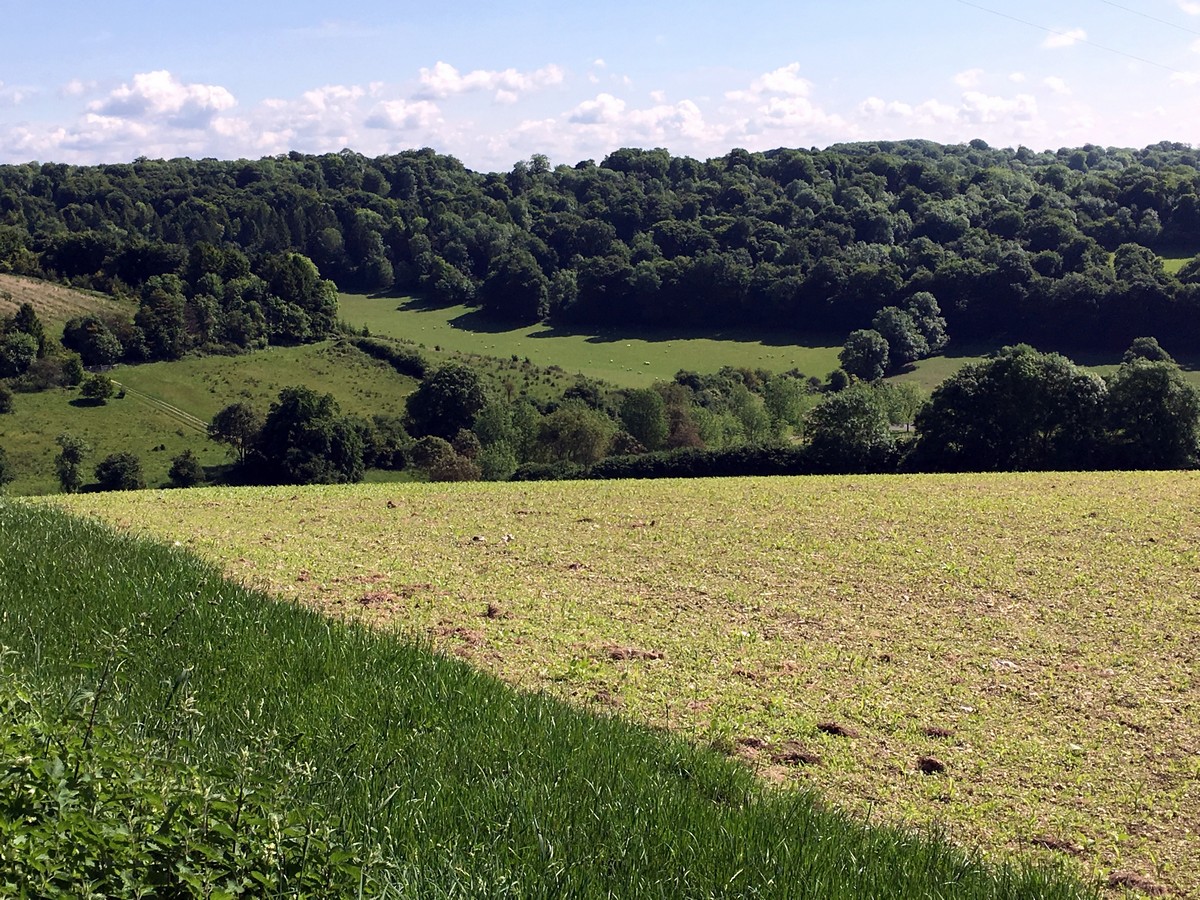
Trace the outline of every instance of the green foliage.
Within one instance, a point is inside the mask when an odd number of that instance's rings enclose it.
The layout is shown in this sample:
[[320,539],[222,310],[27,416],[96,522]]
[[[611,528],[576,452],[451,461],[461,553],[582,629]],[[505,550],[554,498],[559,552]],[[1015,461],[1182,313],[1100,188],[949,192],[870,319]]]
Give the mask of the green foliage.
[[537,454],[541,460],[547,462],[566,462],[584,465],[595,463],[605,456],[617,431],[617,426],[609,416],[591,407],[581,399],[569,399],[543,418],[539,425]]
[[626,431],[645,448],[652,451],[660,449],[665,445],[669,432],[669,424],[666,411],[666,404],[661,393],[653,388],[645,388],[626,391],[620,405],[619,414],[621,423]]
[[888,367],[890,346],[887,340],[880,332],[873,329],[858,329],[849,335],[839,355],[842,370],[849,374],[866,381],[875,381],[883,377]]
[[239,464],[244,464],[248,454],[258,439],[264,420],[260,413],[248,404],[241,402],[236,402],[225,407],[214,416],[207,429],[208,437],[217,442],[227,444],[234,453]]
[[1178,368],[1172,362],[1137,357],[1122,365],[1109,380],[1105,404],[1106,426],[1109,431],[1108,450],[1112,455],[1110,464],[1124,469],[1166,469],[1195,467],[1200,460],[1200,391],[1184,380]]
[[112,365],[121,360],[126,348],[105,322],[94,316],[83,316],[70,319],[64,327],[62,342],[65,347],[78,353],[84,366],[101,366]]
[[181,488],[193,487],[202,484],[205,480],[205,474],[204,467],[190,448],[172,458],[168,476],[172,485]]
[[6,414],[13,412],[13,394],[5,384],[0,383],[0,414]]
[[84,399],[101,405],[114,395],[115,389],[112,379],[103,374],[98,373],[87,376],[80,387],[80,396]]
[[400,374],[419,379],[424,378],[428,371],[428,363],[417,348],[393,341],[366,337],[352,339],[353,346],[374,357],[386,361]]
[[1007,471],[1088,468],[1103,448],[1102,424],[1106,385],[1096,376],[1082,370],[1060,354],[1043,354],[1024,344],[1005,348],[987,361],[966,366],[936,389],[916,420],[919,437],[913,458],[915,466],[952,471]]
[[806,429],[809,440],[809,454],[812,464],[820,471],[839,473],[874,472],[886,471],[894,465],[895,439],[891,432],[886,408],[878,392],[870,385],[858,382],[841,391],[827,395],[809,414]]
[[886,307],[877,313],[872,322],[872,328],[886,340],[888,349],[887,366],[888,370],[894,372],[899,371],[909,364],[928,355],[930,351],[929,345],[912,315],[908,312],[897,307]]
[[34,337],[21,331],[14,330],[0,335],[0,378],[10,378],[20,376],[32,365],[38,354],[38,343]]
[[254,443],[258,479],[268,483],[301,484],[358,482],[363,476],[363,441],[353,421],[341,416],[339,406],[331,394],[320,394],[308,387],[296,386],[282,389],[277,402],[273,402]]
[[96,466],[95,475],[100,488],[107,491],[126,490],[137,490],[146,487],[140,458],[132,452],[125,451],[109,455]]
[[56,439],[59,450],[55,458],[55,467],[59,483],[63,492],[70,493],[77,492],[83,485],[82,465],[84,460],[92,451],[92,447],[82,439],[67,433],[62,433]]
[[46,696],[16,683],[9,673],[0,673],[0,758],[8,761],[0,792],[0,883],[19,894],[54,900],[86,896],[111,898],[160,897],[207,898],[239,896],[351,897],[359,886],[359,869],[346,859],[330,826],[321,824],[318,810],[301,805],[259,776],[254,759],[246,757],[236,776],[219,779],[179,759],[181,748],[142,746],[131,741],[97,715],[100,692],[75,694],[64,708],[55,708]]
[[449,441],[462,429],[471,427],[477,414],[485,406],[486,396],[479,375],[473,368],[459,363],[450,363],[441,367],[428,376],[407,399],[408,431],[415,436],[435,435]]
[[1155,362],[1164,362],[1175,364],[1175,361],[1167,351],[1163,349],[1155,337],[1139,337],[1134,340],[1123,355],[1122,362],[1128,364],[1140,359]]

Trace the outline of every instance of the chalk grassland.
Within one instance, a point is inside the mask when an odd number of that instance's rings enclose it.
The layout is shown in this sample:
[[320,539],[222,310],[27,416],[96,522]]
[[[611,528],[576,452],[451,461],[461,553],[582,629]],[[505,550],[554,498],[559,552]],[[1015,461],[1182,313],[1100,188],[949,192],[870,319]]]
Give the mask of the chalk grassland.
[[14,494],[50,493],[58,490],[53,464],[56,436],[66,431],[84,439],[94,447],[88,470],[110,453],[129,450],[139,455],[149,485],[166,485],[172,457],[190,448],[205,465],[214,466],[229,461],[225,448],[207,439],[204,424],[228,403],[247,402],[265,413],[283,387],[300,384],[334,395],[344,412],[368,417],[374,414],[403,414],[405,396],[415,388],[417,381],[397,374],[394,369],[355,350],[328,342],[300,347],[274,348],[242,356],[190,357],[179,361],[116,367],[108,374],[128,390],[124,399],[112,399],[102,406],[78,406],[78,390],[54,390],[37,394],[14,394],[14,412],[0,417],[0,441],[18,474],[9,491]]
[[622,387],[643,387],[656,381],[671,380],[680,369],[711,373],[726,365],[783,372],[797,368],[807,376],[823,377],[837,367],[841,341],[830,337],[807,346],[790,343],[801,338],[789,335],[769,336],[760,331],[731,329],[717,334],[691,335],[648,329],[631,332],[578,332],[538,325],[507,329],[488,322],[477,310],[463,306],[432,308],[410,297],[373,297],[343,293],[339,297],[339,317],[356,328],[365,324],[372,333],[408,339],[425,345],[504,358],[515,354],[543,366],[557,365],[570,373],[580,372]]
[[[191,791],[172,790],[165,814],[139,764],[103,773],[103,785],[92,784],[50,732],[33,733],[19,718],[8,802],[21,812],[0,822],[0,879],[23,896],[77,896],[80,889],[111,897],[156,896],[167,886],[194,897],[259,896],[437,898],[757,897],[802,900],[899,897],[1081,900],[1093,893],[1052,872],[982,865],[939,840],[865,825],[819,807],[804,791],[767,791],[749,771],[680,738],[569,707],[545,695],[518,692],[456,660],[437,657],[421,645],[336,621],[223,581],[212,567],[175,547],[128,539],[51,509],[0,501],[0,685],[23,683],[43,696],[75,697],[84,707],[83,749],[96,734],[87,722],[110,722],[131,748],[153,741],[154,750],[198,773]],[[100,809],[99,798],[122,793],[138,810]],[[193,800],[213,775],[230,783]],[[331,839],[326,847],[307,838],[315,830]],[[316,802],[322,816],[314,823],[308,805]],[[44,798],[38,815],[29,816],[34,799]]]
[[[766,778],[799,782],[876,821],[941,825],[952,838],[992,851],[1066,859],[1087,876],[1129,870],[1194,896],[1200,893],[1200,684],[1200,475],[1168,473],[773,479],[230,490],[71,497],[68,506],[194,549],[237,578],[328,612],[428,634],[437,646],[520,685],[669,728],[742,757]],[[921,757],[946,766],[939,775],[920,772]]]

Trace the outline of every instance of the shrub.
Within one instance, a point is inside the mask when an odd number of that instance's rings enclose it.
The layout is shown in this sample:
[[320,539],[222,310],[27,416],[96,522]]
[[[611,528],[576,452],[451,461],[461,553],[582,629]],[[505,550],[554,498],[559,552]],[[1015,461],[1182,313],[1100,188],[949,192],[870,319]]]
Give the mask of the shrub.
[[110,491],[121,490],[137,490],[145,487],[145,483],[140,460],[136,455],[130,452],[112,453],[96,466],[95,474],[101,489]]
[[204,469],[192,450],[188,449],[173,458],[171,464],[168,475],[172,485],[182,488],[191,487],[203,483],[205,479]]

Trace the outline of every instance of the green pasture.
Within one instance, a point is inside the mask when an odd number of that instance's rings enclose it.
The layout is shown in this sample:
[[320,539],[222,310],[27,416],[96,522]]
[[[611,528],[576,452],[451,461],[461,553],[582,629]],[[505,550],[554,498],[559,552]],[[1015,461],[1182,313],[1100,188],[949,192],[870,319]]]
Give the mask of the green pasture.
[[248,402],[265,413],[283,387],[302,384],[335,397],[344,412],[368,417],[374,414],[403,414],[405,397],[415,388],[415,380],[397,374],[391,367],[346,346],[327,342],[299,347],[274,348],[239,356],[189,357],[178,361],[116,367],[107,374],[127,389],[125,396],[95,407],[78,404],[78,390],[54,390],[37,394],[14,394],[14,413],[0,416],[0,440],[18,476],[8,489],[11,494],[40,494],[58,491],[53,459],[58,450],[55,438],[64,431],[84,439],[95,448],[86,468],[89,481],[93,465],[113,452],[132,451],[140,457],[149,486],[166,486],[172,457],[189,448],[209,467],[228,462],[227,449],[208,440],[203,426],[221,409],[234,402]]
[[410,297],[379,297],[341,293],[339,318],[355,327],[367,326],[373,334],[404,338],[428,346],[498,357],[527,357],[541,367],[557,366],[571,374],[580,373],[623,387],[646,386],[656,381],[671,380],[680,369],[711,373],[726,365],[776,371],[799,370],[805,374],[822,378],[838,366],[839,341],[829,338],[807,343],[813,339],[790,335],[765,335],[760,331],[730,329],[714,334],[681,334],[675,331],[641,330],[635,333],[608,331],[592,333],[539,325],[506,329],[490,324],[474,309],[463,306],[434,308]]
[[1193,473],[1052,474],[432,485],[428,484],[142,493],[65,498],[70,508],[196,551],[238,580],[329,614],[423,635],[439,648],[522,688],[672,731],[738,758],[764,779],[812,788],[835,805],[875,822],[938,830],[993,857],[1055,860],[1097,881],[1132,874],[1190,896],[1200,891],[1195,823],[1200,820],[1200,653],[1196,577],[1200,564],[1200,477]]

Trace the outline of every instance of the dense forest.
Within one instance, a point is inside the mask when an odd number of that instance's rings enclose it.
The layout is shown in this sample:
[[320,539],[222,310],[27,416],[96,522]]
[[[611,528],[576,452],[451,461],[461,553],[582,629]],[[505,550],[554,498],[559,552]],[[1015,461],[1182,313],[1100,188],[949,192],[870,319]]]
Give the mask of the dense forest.
[[903,141],[752,153],[741,150],[704,162],[658,150],[620,149],[602,160],[554,167],[541,155],[501,173],[474,173],[453,158],[425,149],[372,159],[349,151],[315,157],[296,153],[256,161],[178,160],[81,167],[49,163],[0,166],[0,272],[34,275],[135,298],[141,307],[132,321],[79,321],[66,340],[90,362],[173,358],[194,349],[224,350],[321,339],[337,325],[334,286],[354,291],[420,291],[433,302],[476,304],[499,319],[632,328],[651,325],[700,330],[734,323],[830,335],[893,328],[930,312],[940,341],[1031,342],[1045,348],[1121,350],[1143,334],[1161,336],[1175,355],[1200,350],[1200,256],[1168,274],[1160,255],[1191,257],[1200,247],[1200,150],[1165,142],[1139,151],[1088,146],[1051,152]]

